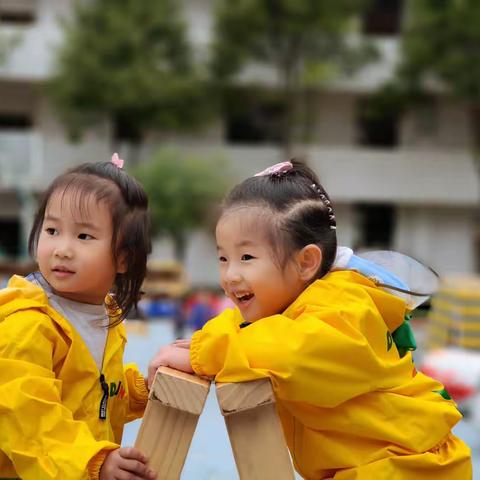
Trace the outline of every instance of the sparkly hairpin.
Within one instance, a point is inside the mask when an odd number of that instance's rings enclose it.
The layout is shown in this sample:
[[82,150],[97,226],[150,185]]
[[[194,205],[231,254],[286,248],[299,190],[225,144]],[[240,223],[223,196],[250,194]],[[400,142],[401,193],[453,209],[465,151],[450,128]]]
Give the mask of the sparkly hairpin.
[[113,163],[117,168],[122,169],[123,169],[124,161],[125,160],[121,159],[117,153],[114,153],[112,156],[111,161],[112,165]]
[[269,167],[262,171],[254,175],[255,176],[275,176],[279,177],[286,173],[287,172],[293,169],[293,165],[291,162],[287,161],[285,162],[281,162]]
[[311,184],[312,189],[317,193],[322,201],[326,207],[328,212],[328,216],[330,221],[330,229],[335,231],[336,227],[336,221],[334,212],[330,201],[317,184],[313,183],[314,184]]

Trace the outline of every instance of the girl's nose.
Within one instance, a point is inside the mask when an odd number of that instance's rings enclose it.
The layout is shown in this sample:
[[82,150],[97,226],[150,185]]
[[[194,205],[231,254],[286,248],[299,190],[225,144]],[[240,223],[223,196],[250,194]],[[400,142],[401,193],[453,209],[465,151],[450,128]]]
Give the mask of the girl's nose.
[[54,251],[54,256],[58,258],[71,258],[73,254],[72,250],[68,242],[62,242],[61,244],[57,245],[57,246]]
[[229,284],[235,284],[240,282],[241,281],[241,277],[240,273],[237,268],[233,266],[229,266],[229,267],[226,272],[225,279]]

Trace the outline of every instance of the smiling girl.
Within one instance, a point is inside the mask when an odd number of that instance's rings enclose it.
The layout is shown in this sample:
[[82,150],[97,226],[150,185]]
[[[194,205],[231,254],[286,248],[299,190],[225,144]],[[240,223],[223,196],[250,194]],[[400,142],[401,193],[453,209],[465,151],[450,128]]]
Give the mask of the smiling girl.
[[221,286],[237,307],[228,309],[210,321],[188,341],[179,341],[160,350],[149,366],[149,382],[153,379],[157,366],[163,365],[213,378],[219,382],[242,382],[267,377],[271,380],[285,437],[297,470],[304,479],[367,480],[434,480],[470,479],[472,474],[470,452],[467,446],[451,433],[451,429],[462,417],[441,384],[417,371],[398,331],[406,328],[407,302],[380,286],[378,280],[353,269],[333,268],[337,253],[336,220],[332,204],[314,172],[299,162],[283,162],[264,171],[236,186],[226,197],[216,231]]

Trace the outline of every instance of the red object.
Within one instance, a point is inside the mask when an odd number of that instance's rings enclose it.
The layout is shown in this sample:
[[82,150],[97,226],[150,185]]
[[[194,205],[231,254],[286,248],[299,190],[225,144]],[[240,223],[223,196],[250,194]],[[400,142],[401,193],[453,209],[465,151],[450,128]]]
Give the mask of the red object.
[[466,384],[455,380],[455,372],[451,371],[439,371],[427,366],[422,366],[421,371],[425,374],[441,382],[451,397],[457,402],[461,402],[466,400],[475,393],[475,389],[473,385]]

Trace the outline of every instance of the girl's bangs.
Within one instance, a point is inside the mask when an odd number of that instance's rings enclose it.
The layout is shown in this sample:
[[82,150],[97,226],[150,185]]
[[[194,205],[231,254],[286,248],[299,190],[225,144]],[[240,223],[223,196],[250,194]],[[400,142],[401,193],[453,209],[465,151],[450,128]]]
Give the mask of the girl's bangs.
[[50,198],[59,195],[60,197],[62,211],[65,204],[69,203],[70,212],[73,218],[83,221],[95,215],[94,206],[104,201],[110,209],[114,202],[115,197],[119,195],[118,188],[110,181],[95,177],[77,175],[64,178],[64,181],[55,186],[50,197]]

